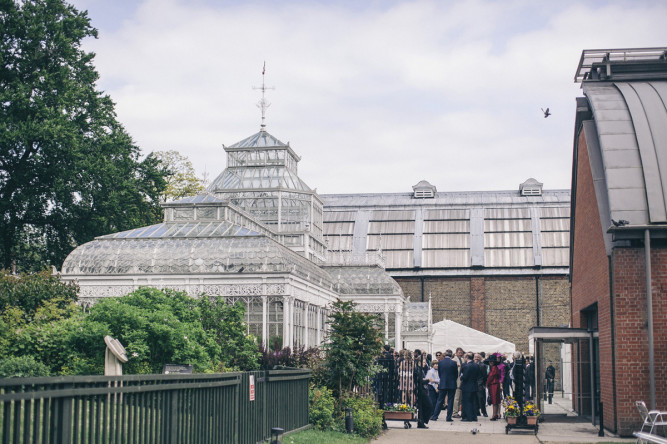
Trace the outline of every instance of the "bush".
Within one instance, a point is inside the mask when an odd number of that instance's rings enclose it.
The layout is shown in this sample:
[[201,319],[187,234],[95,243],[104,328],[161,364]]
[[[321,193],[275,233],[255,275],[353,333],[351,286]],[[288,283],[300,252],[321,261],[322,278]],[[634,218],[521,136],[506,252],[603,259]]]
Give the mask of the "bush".
[[309,422],[315,427],[320,430],[331,430],[334,424],[335,402],[332,391],[325,387],[311,386],[309,392]]
[[46,365],[35,360],[33,356],[10,357],[0,361],[0,377],[28,377],[49,376],[49,371]]
[[381,433],[383,416],[382,410],[377,409],[373,397],[355,396],[353,395],[342,399],[341,411],[344,412],[345,408],[351,408],[354,422],[354,432],[359,435],[366,438],[372,438],[377,436]]

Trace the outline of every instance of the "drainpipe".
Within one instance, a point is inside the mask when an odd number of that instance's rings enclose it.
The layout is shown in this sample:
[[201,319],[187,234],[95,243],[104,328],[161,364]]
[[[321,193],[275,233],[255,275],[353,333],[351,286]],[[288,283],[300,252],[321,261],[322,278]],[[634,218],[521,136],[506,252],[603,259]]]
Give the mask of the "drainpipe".
[[656,407],[655,365],[654,350],[653,320],[652,305],[652,290],[651,267],[651,262],[650,253],[651,249],[650,238],[650,233],[649,229],[645,229],[644,235],[645,253],[646,283],[647,315],[648,343],[649,370],[650,390],[650,409],[655,411]]

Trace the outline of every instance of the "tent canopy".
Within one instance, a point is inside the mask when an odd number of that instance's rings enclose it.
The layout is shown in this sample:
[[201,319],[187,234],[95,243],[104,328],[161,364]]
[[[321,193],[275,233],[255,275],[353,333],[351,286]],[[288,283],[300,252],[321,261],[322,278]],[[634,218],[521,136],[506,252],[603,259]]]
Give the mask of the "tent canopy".
[[413,349],[420,348],[424,350],[428,349],[443,352],[448,349],[455,350],[458,346],[467,351],[492,353],[496,352],[512,354],[516,349],[515,344],[458,323],[450,320],[445,320],[432,324],[433,333],[430,347],[427,343],[422,340],[410,341],[406,336],[405,340],[406,348]]

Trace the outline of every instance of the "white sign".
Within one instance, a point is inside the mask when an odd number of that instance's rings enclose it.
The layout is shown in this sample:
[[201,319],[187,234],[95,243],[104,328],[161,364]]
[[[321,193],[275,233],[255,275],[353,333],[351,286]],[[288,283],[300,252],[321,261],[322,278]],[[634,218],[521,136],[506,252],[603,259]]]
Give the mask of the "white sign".
[[249,375],[249,401],[254,401],[255,399],[255,384],[254,375]]

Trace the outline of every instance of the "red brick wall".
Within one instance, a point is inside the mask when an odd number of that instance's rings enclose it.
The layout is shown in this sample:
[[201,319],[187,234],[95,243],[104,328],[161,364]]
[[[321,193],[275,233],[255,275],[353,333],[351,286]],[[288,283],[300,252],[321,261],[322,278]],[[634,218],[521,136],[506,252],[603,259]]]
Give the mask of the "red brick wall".
[[[601,399],[604,406],[604,421],[606,428],[616,431],[616,421],[614,405],[613,363],[612,354],[610,297],[609,280],[609,261],[605,249],[603,231],[608,228],[601,225],[586,142],[583,131],[579,137],[577,167],[577,178],[575,219],[573,228],[574,232],[572,274],[572,326],[576,328],[587,328],[582,323],[581,311],[595,303],[598,303],[598,315]],[[576,378],[574,384],[576,389]]]
[[[614,291],[616,340],[617,400],[618,432],[623,435],[629,435],[641,425],[635,404],[636,400],[644,400],[649,407],[650,393],[648,358],[648,340],[645,274],[645,249],[641,248],[615,248],[613,254]],[[651,259],[652,286],[656,393],[656,409],[667,411],[667,248],[652,248]]]
[[[614,294],[613,319],[610,303],[609,276],[609,261],[604,247],[603,234],[607,227],[601,227],[585,138],[582,133],[579,140],[575,218],[572,273],[572,322],[574,327],[585,327],[581,311],[594,303],[598,303],[598,313],[601,399],[604,405],[604,422],[606,427],[624,436],[629,436],[641,426],[641,420],[634,403],[638,400],[644,400],[649,405],[648,337],[645,280],[645,251],[643,247],[614,247],[612,253],[612,273]],[[656,245],[652,250],[651,258],[656,386],[656,408],[667,411],[667,247]],[[614,352],[612,355],[612,328],[614,332]]]

